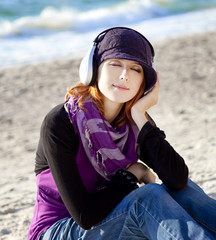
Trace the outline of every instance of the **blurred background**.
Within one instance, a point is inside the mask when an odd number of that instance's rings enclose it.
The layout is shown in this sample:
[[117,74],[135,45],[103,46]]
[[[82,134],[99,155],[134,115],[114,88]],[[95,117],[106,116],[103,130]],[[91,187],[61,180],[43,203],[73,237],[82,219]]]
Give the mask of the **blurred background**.
[[216,53],[215,49],[216,37],[216,0],[48,0],[0,0],[0,147],[0,240],[22,240],[26,239],[28,228],[33,214],[36,190],[34,168],[35,154],[39,138],[41,122],[50,109],[63,101],[67,88],[72,86],[78,79],[78,74],[80,59],[92,45],[94,38],[102,31],[107,28],[117,26],[125,26],[134,28],[144,34],[153,44],[156,54],[155,62],[156,68],[160,73],[161,86],[160,99],[158,106],[149,113],[161,128],[166,132],[167,139],[184,158],[190,169],[190,177],[197,183],[212,197],[216,199],[216,163],[215,159],[216,153],[216,90]]
[[216,0],[77,0],[75,1],[69,0],[0,0],[0,67],[9,66],[26,63],[32,63],[51,60],[63,57],[76,57],[83,54],[90,46],[95,36],[103,30],[110,27],[117,26],[126,26],[134,28],[142,33],[152,41],[174,36],[214,30],[216,29]]

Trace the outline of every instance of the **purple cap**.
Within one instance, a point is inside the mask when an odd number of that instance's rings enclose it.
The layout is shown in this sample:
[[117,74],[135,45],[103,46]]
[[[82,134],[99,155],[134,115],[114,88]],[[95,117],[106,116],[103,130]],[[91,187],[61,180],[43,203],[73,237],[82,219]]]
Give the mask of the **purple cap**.
[[99,38],[97,46],[95,50],[95,59],[98,65],[105,60],[111,58],[125,59],[135,61],[139,63],[143,67],[144,71],[145,81],[145,93],[149,91],[154,85],[156,83],[157,77],[156,71],[153,68],[152,63],[154,55],[154,51],[149,41],[143,36],[137,32],[132,29],[126,28],[113,28],[100,37]]

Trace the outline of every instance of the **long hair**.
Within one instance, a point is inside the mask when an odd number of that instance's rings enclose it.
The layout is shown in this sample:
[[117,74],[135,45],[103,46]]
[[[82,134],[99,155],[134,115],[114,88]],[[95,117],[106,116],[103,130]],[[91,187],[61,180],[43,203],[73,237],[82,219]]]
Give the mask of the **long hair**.
[[[92,86],[87,86],[82,83],[81,82],[77,84],[70,89],[68,89],[66,94],[65,97],[65,101],[68,97],[72,96],[77,97],[79,105],[80,108],[83,109],[83,102],[90,97],[92,98],[96,105],[101,115],[104,116],[104,98],[98,87],[97,80],[96,83]],[[125,103],[122,109],[118,115],[111,124],[114,126],[119,127],[123,125],[128,122],[133,122],[133,120],[131,116],[131,110],[132,106],[136,103],[143,94],[145,86],[145,80],[143,80],[139,90],[136,95],[132,99]]]

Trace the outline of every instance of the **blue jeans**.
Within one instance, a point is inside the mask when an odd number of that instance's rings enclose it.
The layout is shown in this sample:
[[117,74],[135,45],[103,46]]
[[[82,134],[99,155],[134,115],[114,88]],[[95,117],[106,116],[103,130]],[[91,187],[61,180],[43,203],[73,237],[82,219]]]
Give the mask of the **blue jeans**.
[[40,240],[96,240],[135,240],[148,239],[157,240],[177,239],[188,240],[186,239],[201,240],[216,239],[216,201],[207,196],[194,182],[188,179],[188,184],[183,190],[177,191],[172,191],[163,185],[155,184],[151,183],[143,186],[135,190],[125,197],[107,217],[89,230],[84,230],[71,218],[66,218],[57,222],[41,235]]

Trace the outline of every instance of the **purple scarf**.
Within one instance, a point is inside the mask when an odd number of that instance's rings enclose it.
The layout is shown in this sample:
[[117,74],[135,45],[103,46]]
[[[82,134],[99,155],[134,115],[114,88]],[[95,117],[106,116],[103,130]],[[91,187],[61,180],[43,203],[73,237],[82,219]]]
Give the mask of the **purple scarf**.
[[[84,184],[89,191],[93,191],[98,190],[96,186],[97,177],[93,176],[88,176],[94,173],[101,176],[107,181],[109,181],[112,175],[119,169],[124,169],[138,160],[138,154],[137,152],[138,146],[136,142],[138,134],[138,128],[133,124],[125,124],[124,126],[117,128],[113,128],[106,119],[101,116],[94,102],[90,99],[83,103],[84,110],[80,109],[78,105],[78,101],[73,97],[70,97],[65,104],[65,108],[68,113],[69,118],[79,136],[81,145],[76,160],[80,174]],[[92,166],[94,171],[91,171]]]

